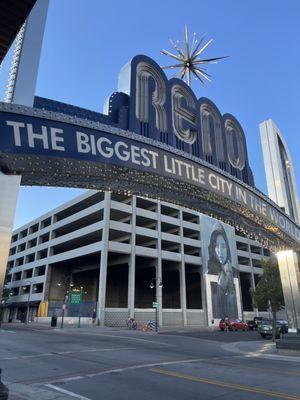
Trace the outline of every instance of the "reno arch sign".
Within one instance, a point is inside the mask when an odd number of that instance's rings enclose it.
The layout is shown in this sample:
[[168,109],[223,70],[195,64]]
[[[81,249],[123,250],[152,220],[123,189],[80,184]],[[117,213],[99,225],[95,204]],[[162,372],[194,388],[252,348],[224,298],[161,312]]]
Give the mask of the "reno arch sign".
[[111,96],[106,104],[106,114],[98,114],[93,120],[80,118],[82,111],[74,112],[74,108],[44,99],[36,99],[34,108],[0,103],[0,165],[5,174],[22,174],[22,184],[80,187],[129,192],[156,197],[183,205],[218,217],[243,229],[250,234],[255,233],[255,238],[267,240],[277,248],[300,247],[300,231],[298,226],[273,203],[254,188],[252,172],[249,166],[244,133],[238,121],[230,114],[221,115],[215,105],[206,98],[196,99],[190,88],[180,80],[174,79],[168,80],[159,66],[146,56],[137,56],[123,68],[120,74],[118,91]]
[[[253,176],[248,161],[246,142],[244,133],[238,121],[230,114],[221,115],[218,109],[210,100],[203,98],[197,100],[190,87],[181,80],[173,78],[168,81],[163,71],[153,60],[144,56],[136,56],[126,65],[122,68],[119,78],[119,92],[127,94],[130,113],[128,126],[124,128],[147,137],[160,141],[208,162],[228,172],[249,185],[254,187]],[[108,109],[113,105],[111,101]]]

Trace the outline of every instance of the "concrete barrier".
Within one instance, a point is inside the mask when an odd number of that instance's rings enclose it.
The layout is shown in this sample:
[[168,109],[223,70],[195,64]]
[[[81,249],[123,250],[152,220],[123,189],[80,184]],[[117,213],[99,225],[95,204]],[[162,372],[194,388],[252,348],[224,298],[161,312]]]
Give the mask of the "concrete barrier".
[[281,339],[277,340],[276,343],[276,348],[281,349],[293,350],[297,350],[300,351],[300,334],[295,334],[289,333],[287,334],[282,336]]

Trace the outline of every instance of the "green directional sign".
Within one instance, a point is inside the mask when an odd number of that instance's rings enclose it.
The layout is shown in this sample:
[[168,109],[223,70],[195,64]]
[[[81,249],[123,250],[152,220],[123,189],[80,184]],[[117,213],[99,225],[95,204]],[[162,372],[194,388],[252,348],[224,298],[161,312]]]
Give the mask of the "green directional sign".
[[153,308],[158,308],[159,307],[159,303],[157,302],[153,302]]
[[82,301],[82,290],[74,288],[74,289],[71,290],[70,295],[70,305],[80,305]]

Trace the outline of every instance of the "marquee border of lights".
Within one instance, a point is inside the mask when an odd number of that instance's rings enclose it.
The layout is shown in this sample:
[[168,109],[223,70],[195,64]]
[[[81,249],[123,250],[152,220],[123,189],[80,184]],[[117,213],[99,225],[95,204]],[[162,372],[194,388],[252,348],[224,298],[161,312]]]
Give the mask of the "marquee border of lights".
[[[276,251],[292,247],[299,250],[299,244],[295,241],[291,243],[292,238],[286,233],[240,204],[208,190],[189,183],[151,173],[113,164],[103,164],[92,161],[73,160],[69,158],[42,156],[5,154],[0,152],[0,160],[9,160],[10,164],[18,166],[17,170],[22,174],[22,165],[31,165],[32,170],[24,169],[23,185],[33,185],[73,187],[87,188],[102,191],[106,190],[129,195],[138,195],[168,202],[199,211],[212,217],[234,226],[237,231],[261,243],[265,246]],[[226,172],[203,160],[168,145],[116,127],[56,112],[7,103],[0,103],[0,111],[9,112],[47,119],[61,122],[70,123],[80,126],[105,132],[135,140],[139,142],[148,144],[186,158],[210,169],[239,184],[259,197],[281,213],[289,220],[296,225],[275,203],[261,192],[239,180]],[[73,180],[67,185],[65,180],[72,177],[73,175],[78,183]],[[39,179],[34,175],[39,172]],[[94,183],[86,179],[92,179]],[[86,173],[82,174],[83,169]]]

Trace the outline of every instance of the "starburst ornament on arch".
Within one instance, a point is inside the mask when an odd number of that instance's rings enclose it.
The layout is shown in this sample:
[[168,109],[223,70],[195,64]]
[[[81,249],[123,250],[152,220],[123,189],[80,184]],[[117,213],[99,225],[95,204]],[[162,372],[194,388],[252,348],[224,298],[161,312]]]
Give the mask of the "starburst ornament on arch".
[[165,69],[179,69],[175,76],[183,80],[191,87],[192,77],[204,84],[206,80],[211,82],[211,75],[209,75],[203,65],[217,63],[221,59],[227,58],[229,56],[225,56],[205,59],[201,57],[205,49],[212,43],[213,39],[211,39],[204,45],[204,41],[206,33],[201,37],[199,41],[196,38],[196,33],[193,34],[192,44],[189,43],[188,30],[187,26],[185,24],[184,35],[184,49],[180,48],[179,40],[175,43],[172,39],[168,39],[176,51],[176,55],[166,50],[162,50],[161,54],[165,55],[177,61],[175,65],[163,66],[160,68]]

